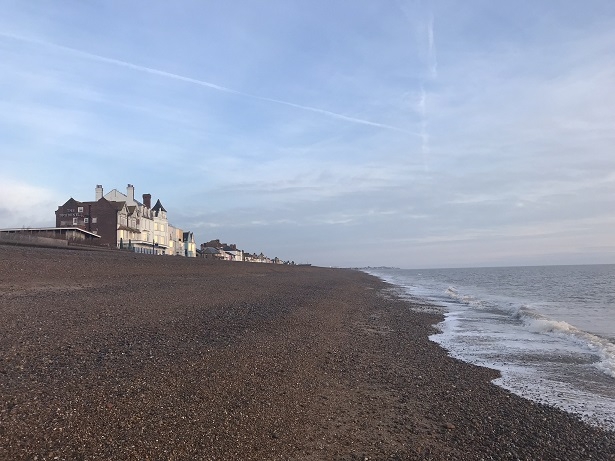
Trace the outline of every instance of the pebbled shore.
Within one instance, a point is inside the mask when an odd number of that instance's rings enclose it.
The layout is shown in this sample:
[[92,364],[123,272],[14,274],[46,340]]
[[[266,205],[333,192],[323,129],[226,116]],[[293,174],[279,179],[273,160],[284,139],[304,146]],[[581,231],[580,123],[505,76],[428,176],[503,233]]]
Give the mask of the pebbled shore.
[[384,283],[366,274],[350,270],[235,263],[118,253],[0,246],[0,460],[367,460],[615,460],[615,434],[592,427],[561,411],[531,403],[489,383],[498,373],[451,359],[437,344],[426,339],[441,318],[436,314],[411,310],[407,302],[389,296]]

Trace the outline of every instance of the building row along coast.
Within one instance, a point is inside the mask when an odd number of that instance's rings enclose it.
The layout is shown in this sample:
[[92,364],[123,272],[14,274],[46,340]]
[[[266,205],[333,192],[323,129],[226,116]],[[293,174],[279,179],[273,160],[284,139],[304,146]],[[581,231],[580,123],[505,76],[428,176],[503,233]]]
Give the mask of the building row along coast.
[[95,189],[95,199],[91,201],[77,201],[72,197],[56,210],[56,228],[76,227],[100,236],[98,244],[114,248],[130,250],[139,253],[162,254],[197,257],[197,249],[193,233],[172,225],[168,220],[167,211],[159,199],[152,207],[152,196],[148,193],[142,195],[142,201],[135,199],[135,187],[128,183],[125,194],[115,189],[105,194],[102,185],[97,185]]
[[249,253],[237,248],[237,244],[226,244],[217,239],[197,246],[193,232],[182,229],[169,222],[167,211],[159,198],[152,206],[152,195],[148,193],[142,194],[141,200],[135,199],[135,186],[128,183],[125,193],[115,189],[105,193],[102,185],[96,185],[92,201],[79,201],[71,197],[55,211],[55,227],[0,229],[0,243],[7,243],[59,247],[73,245],[84,245],[156,255],[169,255],[233,261],[281,264],[294,264],[294,262],[283,261],[276,257],[270,258],[263,254]]

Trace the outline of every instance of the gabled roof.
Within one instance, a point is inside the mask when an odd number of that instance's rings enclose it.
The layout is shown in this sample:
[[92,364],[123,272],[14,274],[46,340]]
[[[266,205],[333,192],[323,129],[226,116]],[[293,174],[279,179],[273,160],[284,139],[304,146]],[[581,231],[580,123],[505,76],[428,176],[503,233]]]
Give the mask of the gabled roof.
[[158,199],[156,203],[152,209],[154,211],[162,211],[166,212],[167,211],[163,206],[160,201],[160,199]]
[[[111,202],[114,201],[107,198],[107,197],[112,195],[115,192],[116,195],[123,199],[118,200],[120,201],[124,201],[128,202],[128,196],[124,193],[123,193],[116,189],[114,189],[109,192],[102,197],[105,198]],[[143,203],[133,198],[135,203],[139,206],[143,206]]]
[[81,205],[80,204],[82,203],[78,201],[71,197],[70,199],[65,202],[62,206],[64,207],[72,203]]
[[114,192],[119,195],[123,196],[123,197],[127,198],[129,197],[125,194],[116,189],[114,189],[112,190],[103,196],[106,198],[108,196],[112,195]]
[[93,203],[104,204],[109,207],[114,208],[115,208],[115,203],[117,202],[112,202],[108,200],[104,197],[103,197],[96,202],[90,202]]
[[119,211],[123,209],[126,205],[126,202],[122,201],[123,202],[109,202],[115,209]]

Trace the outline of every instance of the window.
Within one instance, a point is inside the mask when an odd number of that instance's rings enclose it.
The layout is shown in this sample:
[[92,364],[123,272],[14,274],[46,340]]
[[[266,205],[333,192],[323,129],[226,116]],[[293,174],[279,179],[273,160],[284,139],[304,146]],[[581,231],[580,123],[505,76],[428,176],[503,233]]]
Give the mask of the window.
[[78,207],[78,213],[83,213],[83,207]]
[[93,224],[97,223],[97,217],[93,217],[92,219],[92,223],[95,223]]
[[84,223],[88,224],[87,223],[89,222],[89,218],[87,217],[84,218]]
[[78,219],[79,218],[75,217],[73,219],[73,225],[78,225]]

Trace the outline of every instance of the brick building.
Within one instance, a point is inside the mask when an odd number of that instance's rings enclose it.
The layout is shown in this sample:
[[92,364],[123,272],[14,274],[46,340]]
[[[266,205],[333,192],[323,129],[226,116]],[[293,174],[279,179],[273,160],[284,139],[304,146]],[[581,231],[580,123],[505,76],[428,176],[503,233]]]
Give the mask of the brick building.
[[184,231],[169,224],[166,210],[158,199],[155,205],[151,207],[151,194],[143,194],[143,203],[134,199],[134,186],[128,183],[126,195],[115,189],[103,196],[103,186],[97,185],[95,189],[95,201],[80,202],[71,198],[56,211],[56,227],[77,227],[99,235],[101,245],[118,248],[125,248],[142,253],[181,255],[193,256],[190,252],[184,251]]
[[115,248],[118,244],[118,224],[121,220],[118,215],[122,213],[126,214],[125,205],[109,201],[102,197],[99,201],[81,202],[70,198],[66,203],[58,207],[56,213],[56,227],[60,228],[69,227],[76,227],[91,232],[100,236],[99,244]]

